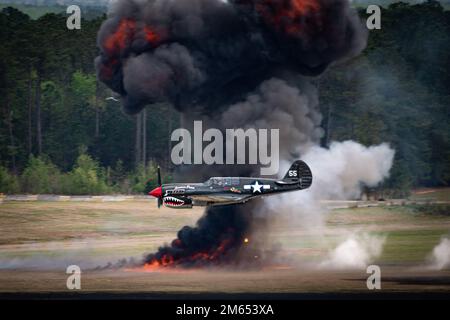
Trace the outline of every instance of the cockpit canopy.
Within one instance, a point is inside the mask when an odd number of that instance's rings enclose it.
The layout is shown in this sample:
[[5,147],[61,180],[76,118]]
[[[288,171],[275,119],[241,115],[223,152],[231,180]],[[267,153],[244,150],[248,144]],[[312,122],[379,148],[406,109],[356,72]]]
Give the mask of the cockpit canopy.
[[206,181],[205,184],[211,186],[238,186],[240,183],[240,178],[238,177],[212,177]]

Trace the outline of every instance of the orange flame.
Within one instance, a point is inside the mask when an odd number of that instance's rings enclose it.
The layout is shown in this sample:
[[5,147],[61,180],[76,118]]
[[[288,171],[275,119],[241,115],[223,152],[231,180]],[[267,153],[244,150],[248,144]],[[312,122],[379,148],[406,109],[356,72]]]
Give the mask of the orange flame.
[[131,19],[122,19],[119,24],[115,32],[108,37],[104,43],[105,49],[110,53],[115,53],[123,50],[126,46],[129,39],[133,37],[135,32],[136,26],[136,22]]
[[[136,34],[136,21],[130,18],[126,18],[121,20],[115,32],[110,35],[105,41],[103,45],[108,54],[113,55],[117,55],[126,48],[128,44],[132,41]],[[143,28],[145,40],[153,45],[155,45],[161,41],[161,36],[152,28],[148,26],[144,26]]]
[[151,43],[154,44],[160,41],[162,39],[160,39],[161,37],[153,30],[149,27],[147,26],[144,27],[145,36],[146,40]]
[[174,265],[174,260],[172,256],[168,255],[163,255],[163,257],[159,260],[155,259],[150,262],[145,264],[143,268],[144,268],[145,271],[154,271],[163,267],[166,267]]
[[307,16],[320,11],[320,3],[316,0],[260,0],[255,6],[256,11],[264,18],[267,23],[275,26],[279,30],[291,35],[294,35],[302,32],[302,19]]
[[[226,251],[231,243],[231,239],[224,239],[219,245],[216,249],[211,252],[206,252],[202,251],[194,253],[190,256],[178,259],[174,259],[174,257],[168,254],[164,254],[159,260],[155,258],[143,266],[144,271],[160,271],[165,269],[177,267],[179,265],[193,263],[200,261],[205,262],[214,262],[218,260]],[[177,239],[173,241],[175,241],[178,243],[182,242]]]
[[[108,58],[101,67],[100,72],[101,77],[107,80],[111,79],[115,71],[120,65],[119,57],[135,37],[137,28],[135,19],[125,18],[120,21],[115,31],[107,37],[103,44],[104,49],[108,56]],[[157,33],[150,26],[144,26],[143,31],[145,40],[153,46],[155,47],[162,39],[162,35]]]

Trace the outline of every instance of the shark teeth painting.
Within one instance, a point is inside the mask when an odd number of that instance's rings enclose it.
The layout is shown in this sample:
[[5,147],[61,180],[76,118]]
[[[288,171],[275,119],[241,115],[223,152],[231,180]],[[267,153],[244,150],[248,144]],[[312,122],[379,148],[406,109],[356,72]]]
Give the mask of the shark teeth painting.
[[163,198],[164,205],[171,207],[176,207],[183,206],[185,202],[182,200],[174,197],[168,196],[167,196]]

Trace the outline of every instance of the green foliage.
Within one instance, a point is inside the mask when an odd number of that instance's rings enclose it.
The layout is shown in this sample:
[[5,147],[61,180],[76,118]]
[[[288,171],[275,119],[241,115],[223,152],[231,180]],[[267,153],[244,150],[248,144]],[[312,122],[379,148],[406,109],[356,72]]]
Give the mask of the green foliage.
[[[24,13],[28,15],[32,19],[37,19],[46,14],[50,13],[61,14],[65,14],[67,6],[63,5],[58,5],[56,1],[49,2],[46,6],[40,0],[38,5],[24,4],[18,3],[14,3],[13,4],[14,0],[4,1],[8,4],[0,4],[0,10],[8,7],[12,7],[19,10]],[[87,6],[87,7],[82,6],[83,18],[94,18],[102,15],[100,8],[92,7]],[[28,0],[27,3],[31,3]],[[38,2],[37,0],[33,2]]]
[[71,90],[73,91],[74,97],[78,101],[82,104],[88,103],[90,101],[91,97],[95,95],[96,87],[96,76],[93,74],[85,74],[81,71],[77,71],[72,75]]
[[[16,9],[9,7],[0,11],[0,112],[0,192],[60,193],[77,194],[117,192],[122,193],[143,193],[156,186],[156,163],[162,164],[169,163],[169,146],[170,132],[179,125],[177,114],[169,104],[158,104],[147,107],[147,159],[152,159],[145,169],[142,165],[135,168],[135,118],[124,114],[119,103],[109,98],[113,93],[96,79],[93,61],[98,54],[96,43],[97,32],[105,16],[89,20],[82,19],[82,29],[73,31],[64,28],[67,15],[54,13],[34,15],[33,19]],[[419,4],[395,3],[382,9],[382,30],[370,30],[367,48],[360,56],[344,63],[333,65],[319,80],[320,107],[324,118],[323,124],[326,134],[321,144],[352,139],[366,145],[388,142],[397,151],[390,178],[382,186],[398,196],[407,196],[411,188],[418,186],[444,186],[450,184],[450,115],[448,103],[450,99],[450,11],[445,11],[437,1],[427,1]],[[38,154],[36,108],[38,101],[41,108],[42,152],[48,156],[31,157]],[[166,168],[163,177],[165,183],[171,181]],[[362,18],[367,17],[364,7],[359,12]],[[80,155],[78,148],[81,144],[87,147]],[[20,172],[19,179],[8,172]]]
[[109,173],[107,179],[108,179],[108,183],[111,187],[114,192],[118,193],[127,194],[131,193],[131,189],[129,176],[125,168],[121,159],[119,159],[116,163],[113,168],[108,167],[108,171]]
[[[327,133],[324,144],[334,140],[352,139],[366,145],[375,144],[386,141],[396,150],[396,156],[389,180],[384,185],[402,196],[407,195],[411,188],[421,186],[441,186],[449,184],[450,116],[448,103],[450,83],[448,64],[450,57],[450,15],[434,0],[415,5],[400,2],[382,10],[382,30],[370,30],[368,46],[361,56],[338,66],[333,67],[320,80],[321,107],[325,118],[323,122]],[[359,13],[366,18],[365,9]]]
[[64,178],[64,187],[63,189],[64,193],[78,195],[102,194],[106,193],[110,190],[106,183],[104,172],[99,166],[98,162],[96,161],[90,156],[84,153],[80,154],[72,171],[67,174]]
[[19,188],[19,183],[16,175],[10,174],[6,168],[2,166],[0,166],[0,193],[11,194],[17,193],[20,189]]
[[132,191],[136,193],[147,193],[154,188],[158,186],[157,181],[157,165],[150,160],[145,168],[141,163],[130,177]]
[[27,193],[36,194],[44,194],[59,193],[61,180],[61,175],[58,169],[47,157],[43,156],[38,157],[30,156],[28,163],[21,177],[22,187],[23,191]]

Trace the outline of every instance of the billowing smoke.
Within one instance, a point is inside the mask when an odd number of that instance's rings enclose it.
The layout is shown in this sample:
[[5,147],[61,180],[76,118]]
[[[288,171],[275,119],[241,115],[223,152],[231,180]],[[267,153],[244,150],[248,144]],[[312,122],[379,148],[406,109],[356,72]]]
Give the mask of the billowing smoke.
[[323,199],[354,199],[360,197],[362,186],[375,187],[389,175],[389,171],[393,164],[394,151],[385,143],[375,146],[366,147],[353,141],[346,141],[342,142],[333,142],[328,149],[323,148],[316,146],[310,149],[302,158],[309,164],[314,172],[314,183],[311,188],[311,193],[321,197]]
[[[311,234],[320,239],[326,239],[326,217],[330,210],[321,200],[327,199],[346,200],[360,197],[364,186],[374,187],[383,181],[388,175],[393,162],[394,150],[390,148],[388,144],[366,147],[353,141],[345,141],[343,142],[333,142],[329,148],[323,148],[316,145],[308,149],[302,157],[310,166],[314,178],[312,186],[306,191],[297,192],[273,196],[258,205],[257,216],[263,216],[270,220],[285,220],[291,225],[301,226]],[[359,231],[345,230],[345,237],[336,245],[329,241],[323,240],[323,244],[329,251],[324,260],[319,261],[314,267],[345,269],[361,268],[365,266],[382,253],[385,238],[372,235]],[[286,161],[281,167],[281,172],[288,169],[290,163]]]
[[280,158],[290,161],[300,157],[300,155],[319,142],[324,132],[320,126],[322,117],[318,109],[318,100],[316,88],[304,79],[300,77],[290,76],[283,80],[274,78],[265,81],[253,92],[247,95],[245,100],[232,105],[221,114],[219,123],[226,128],[280,129],[280,137],[279,150]]
[[232,0],[225,2],[218,0],[167,1],[163,0],[128,0],[115,2],[110,9],[108,20],[103,23],[98,35],[98,45],[101,51],[96,63],[99,78],[113,90],[121,95],[125,111],[131,113],[139,112],[144,106],[157,102],[169,102],[182,111],[198,110],[204,113],[212,113],[223,107],[242,100],[247,93],[257,88],[262,81],[275,77],[283,78],[286,71],[304,75],[319,75],[333,62],[356,55],[365,47],[366,34],[355,11],[349,8],[348,0]]
[[365,268],[377,258],[381,255],[385,238],[366,234],[360,235],[351,235],[330,252],[325,260],[321,262],[319,266],[322,268],[341,269],[360,269]]
[[441,270],[445,268],[449,268],[450,266],[450,239],[446,238],[442,238],[439,244],[434,247],[432,252],[429,258],[430,266],[432,269]]
[[[387,144],[381,144],[377,146],[366,147],[353,141],[332,142],[329,148],[323,148],[316,145],[310,148],[303,154],[302,159],[309,164],[313,175],[313,185],[306,191],[276,195],[266,200],[259,210],[260,214],[272,216],[280,212],[290,215],[292,221],[300,220],[301,223],[313,226],[319,226],[323,225],[324,214],[328,211],[326,207],[320,203],[320,200],[327,199],[343,200],[359,198],[364,186],[374,187],[384,180],[388,175],[393,162],[394,150]],[[285,172],[289,167],[291,161],[286,161],[281,165],[280,172]]]
[[[194,0],[188,1],[147,0],[119,0],[112,7],[98,34],[99,56],[96,60],[98,77],[121,97],[125,112],[136,113],[146,106],[159,102],[168,102],[182,112],[186,126],[194,119],[202,119],[204,125],[221,129],[230,128],[280,129],[280,159],[289,162],[302,157],[312,166],[315,189],[309,192],[294,194],[298,199],[307,198],[305,202],[292,203],[279,200],[269,201],[254,200],[244,206],[218,207],[208,208],[195,227],[184,227],[179,231],[176,240],[144,258],[147,268],[171,265],[192,266],[229,263],[249,257],[260,261],[265,247],[252,239],[264,239],[264,232],[273,210],[322,219],[318,203],[319,195],[344,197],[357,195],[362,185],[376,185],[387,175],[392,162],[393,151],[386,145],[367,148],[352,142],[332,145],[328,151],[317,146],[323,133],[320,125],[322,118],[318,108],[318,95],[312,77],[320,75],[330,64],[356,56],[365,47],[367,34],[354,9],[350,8],[347,0]],[[255,166],[224,165],[204,167],[184,168],[178,172],[180,180],[206,178],[213,170],[215,175],[259,175],[259,168]],[[246,237],[250,237],[249,245],[244,245]],[[252,236],[257,231],[262,237]]]
[[163,266],[173,266],[194,267],[208,265],[213,265],[234,264],[239,261],[235,259],[241,246],[245,243],[246,235],[250,227],[250,221],[252,221],[252,213],[244,204],[231,207],[217,207],[208,209],[206,213],[197,223],[196,227],[186,226],[179,230],[176,239],[172,241],[171,246],[163,246],[155,253],[150,254],[144,258],[146,269],[157,268]]

